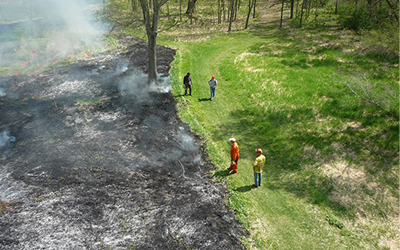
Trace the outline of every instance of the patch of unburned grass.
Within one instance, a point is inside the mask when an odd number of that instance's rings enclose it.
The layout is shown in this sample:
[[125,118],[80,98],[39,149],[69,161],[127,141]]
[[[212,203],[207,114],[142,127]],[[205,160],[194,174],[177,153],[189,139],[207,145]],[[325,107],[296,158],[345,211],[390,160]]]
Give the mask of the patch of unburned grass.
[[[250,229],[253,238],[249,244],[258,248],[287,249],[300,248],[311,249],[335,246],[339,249],[354,248],[375,248],[383,244],[381,238],[385,238],[386,245],[394,244],[396,237],[396,220],[390,219],[398,212],[396,191],[398,187],[396,181],[398,152],[398,120],[387,111],[397,108],[392,106],[386,110],[364,100],[355,94],[345,83],[354,81],[354,69],[367,76],[372,88],[381,88],[383,81],[396,90],[398,72],[392,66],[342,51],[343,45],[335,46],[336,42],[348,39],[340,39],[333,34],[322,35],[325,42],[319,44],[312,41],[313,36],[321,36],[317,32],[298,41],[301,32],[285,34],[286,37],[271,35],[255,36],[247,32],[231,34],[223,35],[199,42],[185,43],[175,40],[170,44],[180,50],[179,61],[174,62],[172,73],[173,92],[177,99],[181,118],[191,124],[193,131],[205,137],[212,162],[220,168],[215,177],[230,182],[229,186],[238,199],[231,200],[231,207],[239,211],[245,208],[248,214],[240,212],[240,218]],[[253,177],[251,165],[254,148],[263,148],[267,157],[267,164],[262,187],[257,189],[250,188]],[[241,151],[238,174],[233,176],[221,174],[229,162],[229,144],[227,140],[231,137],[237,137]],[[194,97],[181,97],[181,79],[186,72],[191,72],[194,83]],[[216,99],[212,102],[207,100],[210,92],[206,81],[214,74],[219,82]],[[377,189],[371,183],[381,183],[386,189]],[[326,235],[322,241],[319,235]],[[370,218],[369,222],[362,218]],[[268,233],[260,235],[260,231]]]
[[[160,43],[178,50],[171,71],[172,91],[177,101],[177,109],[182,120],[190,124],[191,130],[205,139],[206,152],[217,168],[212,174],[218,181],[227,181],[231,196],[228,203],[251,234],[244,242],[248,248],[267,249],[376,249],[397,246],[398,208],[398,125],[398,63],[383,57],[363,54],[362,38],[350,31],[338,30],[336,24],[324,12],[318,17],[312,16],[314,24],[308,28],[296,29],[284,22],[284,28],[279,30],[275,18],[265,22],[266,13],[258,13],[257,22],[251,23],[252,31],[242,31],[238,20],[233,32],[226,34],[227,23],[217,24],[211,2],[207,9],[198,10],[191,23],[186,15],[175,27],[162,32],[157,39]],[[256,189],[252,188],[253,178],[252,162],[255,148],[262,148],[267,158],[262,187]],[[227,174],[225,170],[229,165],[229,137],[236,137],[240,147],[239,173],[234,175]],[[193,97],[183,96],[182,79],[186,72],[190,72],[193,80]],[[216,98],[211,101],[207,82],[213,74],[218,81]],[[172,23],[178,16],[170,16],[166,23]],[[272,7],[260,5],[261,11]],[[268,18],[277,16],[268,11]]]

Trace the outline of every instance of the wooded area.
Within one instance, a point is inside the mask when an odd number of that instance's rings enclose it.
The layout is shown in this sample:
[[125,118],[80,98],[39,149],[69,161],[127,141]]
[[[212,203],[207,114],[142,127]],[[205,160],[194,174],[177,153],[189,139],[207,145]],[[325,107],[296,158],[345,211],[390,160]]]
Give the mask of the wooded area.
[[[155,81],[156,77],[155,66],[156,56],[151,49],[155,47],[157,34],[161,30],[185,24],[194,25],[198,24],[211,26],[216,25],[222,26],[226,25],[226,31],[233,32],[233,24],[238,28],[247,29],[252,22],[257,22],[258,0],[220,0],[216,1],[178,0],[110,0],[105,9],[105,16],[116,25],[126,28],[144,25],[149,43],[149,55],[151,66],[149,64],[150,74],[150,81]],[[398,14],[399,2],[394,0],[360,0],[356,1],[350,0],[277,0],[269,2],[270,8],[276,5],[281,5],[279,28],[283,29],[300,28],[315,28],[332,25],[337,25],[339,29],[349,29],[359,33],[365,33],[373,30],[386,37],[382,39],[376,38],[376,46],[374,53],[380,53],[384,56],[397,57],[398,53]],[[198,13],[196,8],[199,4],[208,9],[208,13]],[[157,21],[163,19],[162,25]],[[332,24],[333,19],[336,23]]]

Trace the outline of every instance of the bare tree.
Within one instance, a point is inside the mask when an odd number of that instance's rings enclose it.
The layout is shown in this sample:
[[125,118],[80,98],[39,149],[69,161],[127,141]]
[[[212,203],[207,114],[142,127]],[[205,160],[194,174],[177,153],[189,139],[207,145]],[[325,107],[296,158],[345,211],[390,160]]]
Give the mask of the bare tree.
[[256,10],[257,0],[254,0],[253,9],[253,19],[256,18]]
[[222,9],[223,11],[222,6],[222,0],[218,0],[218,8],[217,12],[218,18],[218,23],[221,23],[222,19],[221,21],[222,17]]
[[248,11],[245,25],[245,29],[249,28],[248,27],[249,20],[253,7],[255,4],[255,0],[249,0],[248,7]]
[[282,28],[283,18],[284,6],[285,0],[282,0],[281,10],[280,23],[279,28],[281,29]]
[[182,21],[182,0],[179,0],[179,20]]
[[234,16],[235,6],[235,0],[231,0],[230,6],[230,10],[229,23],[228,32],[230,32],[232,28],[232,24]]
[[131,3],[131,7],[133,12],[136,12],[137,8],[137,0],[129,0]]
[[305,9],[307,4],[307,0],[303,0],[303,2],[301,8],[300,24],[299,25],[300,29],[302,26],[302,25],[304,14]]
[[335,3],[335,9],[334,14],[338,14],[338,1],[340,0],[336,0]]
[[290,19],[293,19],[294,13],[294,0],[291,0],[290,5]]
[[161,7],[169,0],[139,0],[142,9],[145,27],[148,40],[148,57],[149,61],[148,70],[149,83],[151,84],[157,82],[157,66],[156,47],[157,43],[156,42],[158,31],[159,14]]
[[193,14],[195,9],[195,5],[197,1],[198,0],[188,0],[188,5],[187,9],[186,14],[192,15]]

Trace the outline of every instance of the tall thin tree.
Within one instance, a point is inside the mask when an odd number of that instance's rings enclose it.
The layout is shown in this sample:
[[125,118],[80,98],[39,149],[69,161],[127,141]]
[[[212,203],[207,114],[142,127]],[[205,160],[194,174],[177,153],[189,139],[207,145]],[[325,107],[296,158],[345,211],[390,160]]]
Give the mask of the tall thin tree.
[[285,0],[282,0],[281,10],[280,23],[279,28],[281,29],[282,28],[283,18],[284,6]]
[[197,0],[188,0],[188,5],[187,9],[186,14],[189,14],[190,15],[194,13],[195,7]]
[[229,33],[232,29],[232,24],[234,17],[235,4],[235,0],[231,0],[230,6],[229,19],[229,24],[228,31]]
[[159,18],[159,14],[161,7],[169,0],[139,0],[142,9],[144,22],[146,33],[148,40],[148,57],[149,61],[148,68],[148,76],[150,84],[157,83],[157,63],[156,48],[157,44],[156,41],[158,33]]
[[290,5],[290,19],[293,19],[294,15],[294,0],[291,0]]
[[248,27],[248,25],[251,14],[253,7],[254,3],[255,5],[255,0],[249,0],[248,7],[248,11],[246,19],[245,26],[244,28],[247,29]]

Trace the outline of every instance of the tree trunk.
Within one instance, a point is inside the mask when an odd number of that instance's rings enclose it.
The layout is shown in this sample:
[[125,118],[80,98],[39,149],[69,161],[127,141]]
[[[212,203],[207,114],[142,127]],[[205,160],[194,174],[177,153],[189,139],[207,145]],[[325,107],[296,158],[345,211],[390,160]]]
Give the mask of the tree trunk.
[[245,24],[245,29],[249,28],[248,27],[249,20],[253,6],[254,2],[253,0],[249,0],[248,8],[248,12]]
[[239,0],[235,0],[234,16],[233,22],[234,21],[238,20],[237,19],[237,14],[240,7],[240,2]]
[[226,20],[226,16],[225,5],[225,0],[222,0],[222,6],[223,18],[223,22],[227,21]]
[[308,2],[307,1],[308,5],[308,8],[306,4],[306,18],[307,20],[310,14],[311,8],[311,6],[312,0],[307,0]]
[[222,14],[221,9],[222,11],[222,5],[221,0],[218,0],[217,15],[218,20],[218,24],[220,24],[222,21]]
[[285,0],[282,0],[281,12],[280,23],[279,27],[281,30],[282,26],[283,18],[284,4]]
[[291,0],[290,15],[290,19],[293,19],[294,13],[294,0]]
[[180,0],[179,5],[179,20],[182,21],[182,0]]
[[187,9],[186,14],[192,15],[193,14],[195,9],[195,5],[197,1],[198,0],[188,0],[188,5]]
[[156,44],[157,33],[153,33],[149,35],[148,36],[148,57],[149,61],[148,70],[148,79],[150,84],[154,84],[157,83],[157,59],[156,50],[157,42]]
[[256,10],[257,0],[252,1],[254,2],[253,7],[253,20],[256,16]]
[[307,4],[307,0],[303,0],[303,1],[301,9],[301,14],[299,27],[301,28],[302,26],[304,12],[304,8]]
[[232,24],[234,16],[235,0],[231,0],[231,4],[230,7],[231,7],[229,15],[229,23],[228,32],[230,32],[232,28]]
[[133,12],[136,12],[137,10],[137,4],[136,0],[130,0],[131,2],[131,7]]
[[336,0],[335,5],[335,10],[334,14],[338,14],[338,1],[340,0]]
[[148,70],[148,80],[150,84],[157,83],[157,63],[156,48],[157,44],[156,42],[158,31],[159,12],[162,5],[166,3],[166,0],[161,0],[161,2],[158,0],[139,0],[140,4],[141,4],[146,32],[148,39],[148,63],[149,61]]

